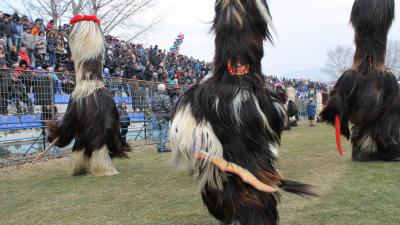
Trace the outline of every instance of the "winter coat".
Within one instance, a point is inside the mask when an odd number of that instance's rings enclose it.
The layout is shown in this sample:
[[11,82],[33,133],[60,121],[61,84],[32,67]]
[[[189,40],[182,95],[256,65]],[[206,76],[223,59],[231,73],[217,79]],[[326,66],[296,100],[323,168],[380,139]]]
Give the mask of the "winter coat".
[[13,38],[21,38],[23,31],[23,26],[20,24],[14,24],[13,33]]
[[[35,98],[35,104],[38,105],[52,105],[53,102],[54,104],[55,99],[55,95],[57,91],[57,83],[52,77],[40,74],[37,75],[39,76],[32,76],[31,79],[33,83],[33,86]],[[53,89],[50,89],[52,85]]]
[[30,61],[29,56],[27,52],[23,53],[24,52],[18,52],[18,57],[20,57],[20,59],[25,61],[27,62],[27,66],[31,65],[30,64]]
[[9,61],[12,65],[13,64],[17,63],[19,59],[18,58],[18,52],[10,52],[9,57]]
[[63,55],[65,50],[64,41],[63,37],[60,37],[56,38],[56,54],[58,54]]
[[171,102],[169,96],[165,93],[155,93],[155,94],[151,102],[151,105],[153,113],[159,117],[163,118],[169,121],[171,118],[172,107]]
[[307,108],[307,112],[308,116],[313,117],[315,117],[316,113],[316,104],[312,103],[308,103]]
[[47,40],[47,50],[50,52],[55,52],[56,46],[57,43],[55,39],[49,38]]
[[120,107],[119,106],[118,110],[120,114],[120,124],[121,128],[128,128],[130,125],[130,118],[126,110]]
[[1,79],[0,86],[0,95],[4,98],[8,98],[8,90],[11,80],[11,71],[4,70],[0,70],[0,81]]
[[36,49],[38,54],[46,54],[46,37],[44,36],[38,36],[36,42]]
[[22,35],[22,42],[25,47],[30,50],[34,50],[36,47],[36,43],[37,37],[36,37],[32,34],[24,32]]
[[12,38],[13,36],[13,23],[10,21],[7,23],[3,21],[3,22],[0,23],[0,36],[4,36],[4,35],[8,37],[8,38]]

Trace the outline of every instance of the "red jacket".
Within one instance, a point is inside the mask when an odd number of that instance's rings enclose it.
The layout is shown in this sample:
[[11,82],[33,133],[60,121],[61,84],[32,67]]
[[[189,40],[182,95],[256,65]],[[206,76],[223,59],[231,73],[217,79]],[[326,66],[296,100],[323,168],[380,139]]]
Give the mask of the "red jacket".
[[27,66],[29,66],[31,64],[30,61],[29,56],[27,52],[23,53],[22,52],[18,52],[18,57],[22,60],[26,61],[27,62]]

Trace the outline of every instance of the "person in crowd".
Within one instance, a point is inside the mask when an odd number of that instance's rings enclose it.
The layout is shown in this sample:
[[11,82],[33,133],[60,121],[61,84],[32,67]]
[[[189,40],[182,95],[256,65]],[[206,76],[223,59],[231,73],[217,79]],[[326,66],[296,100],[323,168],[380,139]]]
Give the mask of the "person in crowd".
[[169,121],[171,120],[171,116],[172,110],[171,102],[169,96],[167,95],[166,88],[165,84],[158,84],[157,91],[154,95],[151,101],[151,106],[153,114],[154,112],[153,127],[154,131],[155,141],[157,145],[157,151],[160,153],[171,152],[166,147],[166,142],[168,134]]
[[60,32],[56,34],[56,49],[55,54],[56,52],[56,57],[57,61],[61,61],[61,59],[63,56],[65,52],[64,39],[63,35]]
[[23,31],[23,28],[22,23],[20,19],[19,19],[14,22],[13,35],[13,46],[14,44],[17,48],[17,50],[20,50],[21,46],[21,39]]
[[18,10],[17,11],[15,8],[14,13],[12,16],[12,20],[14,23],[20,20],[22,18],[20,18]]
[[106,88],[110,89],[111,87],[111,82],[110,78],[111,76],[108,68],[104,68],[103,71],[103,80],[106,87]]
[[38,35],[40,30],[40,26],[38,22],[36,22],[31,30],[31,32],[33,36],[37,36]]
[[42,117],[45,120],[51,120],[56,115],[52,107],[55,101],[55,96],[57,92],[57,88],[56,81],[51,76],[47,74],[45,70],[49,69],[45,65],[44,68],[37,68],[35,72],[37,75],[31,78],[33,82],[33,91],[35,99],[35,105],[41,106],[42,112]]
[[50,20],[46,27],[46,32],[48,32],[52,31],[56,28],[54,22],[54,20]]
[[13,43],[13,30],[14,26],[12,21],[9,15],[3,14],[4,17],[2,22],[0,22],[0,37],[2,37],[5,42],[7,51],[10,49]]
[[105,67],[109,69],[113,69],[115,66],[115,62],[113,54],[114,53],[110,50],[108,50],[106,55],[105,58]]
[[130,95],[132,99],[132,109],[135,111],[140,111],[142,108],[143,101],[142,98],[142,87],[141,87],[136,75],[133,75],[131,79],[129,80],[128,81],[131,87],[131,95]]
[[313,99],[310,99],[308,104],[307,107],[308,121],[309,119],[310,126],[315,126],[316,108],[317,108],[316,104],[315,104]]
[[24,14],[21,18],[21,23],[23,27],[23,29],[25,32],[28,28],[29,30],[31,26],[31,21],[29,21],[28,17],[25,15]]
[[47,50],[49,54],[48,64],[51,66],[55,66],[56,60],[56,51],[57,41],[55,35],[53,31],[52,31],[48,33],[47,40]]
[[47,52],[46,41],[47,43],[45,35],[43,31],[41,31],[40,30],[39,35],[36,40],[36,49],[38,57],[41,60],[45,60],[45,56]]
[[[4,41],[0,36],[0,46],[1,48],[6,49],[6,46]],[[5,50],[5,51],[6,51],[7,50]]]
[[[28,113],[33,113],[34,109],[32,101],[29,97],[27,93],[26,88],[23,81],[24,77],[21,76],[16,73],[15,73],[11,75],[10,85],[9,88],[10,98],[15,101],[16,106],[17,110],[17,113],[20,114],[23,112],[21,108],[20,102],[22,102],[26,104],[28,108]],[[20,64],[20,68],[22,69],[26,69],[26,62],[21,60]]]
[[23,48],[22,46],[21,51],[18,52],[18,59],[19,57],[20,61],[24,61],[28,67],[31,63],[28,51],[27,50],[24,46]]
[[121,137],[121,138],[124,143],[126,143],[127,137],[128,129],[130,125],[130,118],[127,112],[127,107],[126,102],[122,101],[119,105],[118,109],[120,116]]
[[[31,33],[31,29],[28,28],[22,35],[22,43],[25,47],[25,49],[27,52],[29,56],[30,61],[28,64],[29,66],[32,62],[33,65],[35,65],[35,57],[36,43],[37,37],[36,37]],[[21,48],[21,52],[23,48]]]
[[8,90],[10,83],[10,75],[9,68],[5,60],[1,60],[0,58],[0,115],[7,115],[8,113],[8,105],[7,101],[9,94],[9,90]]
[[0,60],[8,61],[6,53],[6,48],[5,50],[4,46],[0,46]]

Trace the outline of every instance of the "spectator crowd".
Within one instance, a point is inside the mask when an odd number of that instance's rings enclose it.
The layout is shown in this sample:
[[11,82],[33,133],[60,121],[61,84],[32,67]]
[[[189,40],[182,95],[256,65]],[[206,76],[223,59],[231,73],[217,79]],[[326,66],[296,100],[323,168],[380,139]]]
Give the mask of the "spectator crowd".
[[[18,69],[24,64],[28,70],[43,69],[47,70],[50,68],[57,72],[73,72],[73,64],[68,44],[68,35],[71,27],[67,24],[57,27],[51,19],[47,24],[41,19],[37,19],[33,21],[29,20],[27,16],[21,15],[16,11],[12,15],[4,13],[0,11],[0,64],[1,68],[11,68]],[[211,68],[211,64],[189,57],[165,50],[159,49],[157,45],[146,48],[142,45],[124,41],[112,36],[105,36],[105,51],[104,78],[123,79],[121,78],[151,81],[185,84],[192,84],[206,75]]]
[[[73,72],[74,68],[68,43],[68,37],[70,30],[70,25],[66,24],[57,27],[52,19],[47,22],[42,19],[32,20],[16,11],[12,14],[0,12],[0,69],[10,69],[13,74],[0,73],[0,114],[7,114],[7,100],[11,99],[16,102],[18,113],[22,112],[18,102],[24,102],[29,108],[29,113],[33,112],[33,103],[27,94],[34,94],[35,104],[44,106],[43,110],[49,109],[52,103],[51,97],[55,94],[70,94],[74,86]],[[188,86],[196,83],[204,77],[212,69],[212,64],[180,54],[175,51],[169,51],[161,49],[156,45],[147,47],[143,45],[121,40],[119,38],[107,35],[105,39],[105,55],[103,76],[106,86],[113,91],[126,92],[127,96],[132,98],[132,108],[140,111],[144,110],[146,90],[135,81],[151,81],[169,84],[167,91],[175,102],[179,86]],[[298,92],[298,97],[308,96],[315,90],[327,90],[326,84],[302,79],[282,79],[272,76],[267,76],[267,85],[274,87],[278,85],[295,87]]]

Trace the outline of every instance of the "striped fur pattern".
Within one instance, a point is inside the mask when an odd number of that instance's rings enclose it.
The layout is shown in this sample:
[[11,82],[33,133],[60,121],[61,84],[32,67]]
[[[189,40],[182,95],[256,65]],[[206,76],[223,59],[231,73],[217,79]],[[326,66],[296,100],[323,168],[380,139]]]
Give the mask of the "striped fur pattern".
[[88,96],[92,94],[97,90],[104,87],[102,76],[102,66],[104,59],[104,50],[105,52],[103,36],[102,32],[98,24],[92,21],[82,21],[78,23],[75,23],[72,28],[69,39],[69,43],[75,67],[76,77],[76,86],[72,96],[75,99]]
[[[182,164],[198,178],[203,200],[208,209],[209,213],[224,224],[269,225],[277,225],[279,220],[277,205],[280,197],[279,193],[265,193],[244,182],[236,174],[227,174],[218,170],[211,162],[211,157],[220,158],[237,165],[249,171],[259,180],[266,184],[283,190],[301,195],[313,195],[308,185],[285,180],[279,174],[276,163],[280,144],[280,138],[283,128],[285,113],[271,91],[264,88],[265,81],[261,69],[261,60],[263,56],[263,43],[265,39],[272,40],[269,30],[271,20],[268,6],[265,0],[217,0],[215,6],[215,16],[213,28],[216,34],[215,42],[216,52],[214,59],[214,71],[196,86],[191,87],[180,99],[173,117],[170,136],[175,162],[178,166]],[[233,65],[249,65],[249,74],[241,76],[235,76],[230,74],[227,69],[228,64]],[[209,157],[202,161],[195,157],[199,151],[205,151]]]
[[[385,65],[386,46],[388,33],[394,19],[395,5],[394,0],[355,0],[351,16],[351,22],[355,30],[355,36],[356,52],[354,58],[353,66],[340,77],[330,95],[330,99],[321,114],[322,119],[333,124],[336,116],[341,116],[341,134],[352,140],[352,160],[357,161],[385,160],[389,161],[400,161],[400,92],[396,77]],[[349,123],[353,124],[351,132],[349,128]]]

